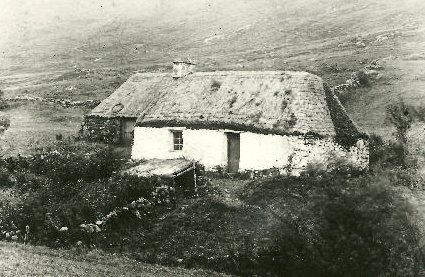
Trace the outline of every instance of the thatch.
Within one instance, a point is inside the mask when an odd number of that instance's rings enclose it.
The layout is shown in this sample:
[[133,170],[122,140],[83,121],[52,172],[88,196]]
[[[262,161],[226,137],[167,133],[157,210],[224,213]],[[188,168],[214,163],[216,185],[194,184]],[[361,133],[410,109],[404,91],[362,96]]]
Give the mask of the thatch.
[[[358,137],[367,137],[367,135],[359,132],[357,127],[355,123],[350,119],[339,99],[332,91],[327,85],[324,85],[327,104],[330,111],[331,116],[334,126],[336,134],[335,136],[341,140],[349,140],[355,141]],[[353,144],[351,143],[348,141],[348,144]]]
[[91,115],[110,117],[138,117],[136,125],[157,127],[168,126],[182,126],[195,128],[224,129],[279,134],[308,134],[320,136],[335,136],[339,133],[357,131],[340,104],[335,102],[332,92],[325,91],[322,79],[315,75],[304,72],[274,71],[264,72],[239,71],[228,71],[224,72],[196,72],[185,77],[174,79],[167,73],[139,73],[134,75],[115,92],[92,111]]
[[137,73],[132,76],[111,95],[100,103],[97,107],[92,110],[88,116],[111,117],[124,117],[137,118],[144,111],[161,98],[161,95],[175,85],[175,80],[172,79],[170,74],[152,73]]
[[136,125],[141,126],[184,126],[200,128],[217,128],[239,130],[248,130],[256,132],[282,134],[314,134],[322,136],[332,136],[336,134],[327,104],[323,83],[320,77],[304,72],[238,72],[231,71],[223,72],[195,73],[184,78],[176,80],[170,91],[164,94],[159,102],[141,114]]

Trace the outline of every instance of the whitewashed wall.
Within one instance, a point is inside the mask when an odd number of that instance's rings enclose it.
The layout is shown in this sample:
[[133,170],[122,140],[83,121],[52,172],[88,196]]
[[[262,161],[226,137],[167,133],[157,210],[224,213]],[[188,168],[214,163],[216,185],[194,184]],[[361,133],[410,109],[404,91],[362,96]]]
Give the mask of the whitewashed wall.
[[[224,132],[212,130],[198,130],[175,128],[158,128],[136,127],[134,134],[134,144],[132,150],[132,159],[151,159],[155,158],[162,159],[184,158],[197,160],[204,165],[208,170],[218,166],[226,167],[227,163],[227,138]],[[173,150],[173,139],[171,130],[182,130],[184,144],[182,152]]]
[[[260,170],[274,168],[292,168],[291,174],[298,175],[309,163],[328,164],[336,159],[341,158],[354,165],[361,168],[367,167],[369,162],[368,144],[361,140],[348,150],[335,143],[331,138],[323,139],[306,139],[301,136],[290,136],[268,135],[244,132],[240,134],[240,171],[253,170]],[[218,166],[227,168],[227,137],[224,130],[206,130],[182,129],[184,144],[182,151],[173,151],[173,140],[171,130],[177,130],[180,128],[159,128],[135,127],[134,144],[132,150],[132,159],[166,159],[183,158],[197,160],[209,170],[213,169]]]
[[340,159],[344,160],[348,164],[361,169],[366,169],[369,165],[369,148],[367,142],[363,140],[359,140],[356,144],[347,149],[334,142],[332,138],[316,139],[306,139],[302,137],[290,137],[288,142],[292,145],[291,166],[293,168],[292,175],[299,175],[308,164],[320,164],[326,166]]
[[285,167],[288,163],[288,158],[292,151],[293,146],[289,143],[288,136],[258,134],[254,133],[240,133],[240,170],[260,170],[274,168],[272,167],[279,168]]

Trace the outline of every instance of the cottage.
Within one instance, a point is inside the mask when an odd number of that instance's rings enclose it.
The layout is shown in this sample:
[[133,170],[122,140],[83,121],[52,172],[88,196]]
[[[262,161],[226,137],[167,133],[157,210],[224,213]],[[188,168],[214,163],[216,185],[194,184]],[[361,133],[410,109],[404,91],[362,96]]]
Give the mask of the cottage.
[[166,160],[185,159],[199,162],[210,170],[224,169],[230,172],[251,171],[274,169],[286,174],[298,174],[310,163],[320,163],[325,165],[336,159],[342,159],[360,168],[366,168],[368,164],[368,153],[367,136],[359,132],[355,125],[350,119],[338,99],[319,77],[305,72],[279,71],[242,71],[194,72],[192,61],[175,61],[172,73],[136,73],[126,83],[94,110],[92,114],[105,114],[134,122],[134,142],[132,148],[132,158],[138,160],[147,160],[160,159]]

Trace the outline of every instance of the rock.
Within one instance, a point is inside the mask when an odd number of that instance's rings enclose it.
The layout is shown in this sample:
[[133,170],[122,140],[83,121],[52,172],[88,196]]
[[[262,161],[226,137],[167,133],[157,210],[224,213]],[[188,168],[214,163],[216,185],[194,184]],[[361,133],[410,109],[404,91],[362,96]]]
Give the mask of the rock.
[[366,47],[366,44],[362,41],[357,41],[356,46],[362,47]]
[[67,232],[68,231],[68,227],[62,227],[58,230],[61,232]]

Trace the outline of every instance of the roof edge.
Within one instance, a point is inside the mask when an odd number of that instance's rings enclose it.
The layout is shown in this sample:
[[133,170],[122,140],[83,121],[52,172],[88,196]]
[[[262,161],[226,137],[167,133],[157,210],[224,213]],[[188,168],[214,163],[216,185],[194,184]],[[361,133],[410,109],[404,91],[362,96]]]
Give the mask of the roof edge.
[[283,131],[278,129],[274,129],[262,128],[252,125],[232,123],[228,123],[219,121],[193,121],[189,122],[176,119],[177,120],[145,120],[141,122],[136,122],[136,127],[150,127],[154,128],[169,127],[186,127],[192,129],[208,129],[210,130],[225,129],[237,131],[246,131],[254,133],[276,135],[287,135],[296,136],[300,135],[314,137],[319,138],[332,137],[313,132],[302,133],[298,131],[290,132]]

